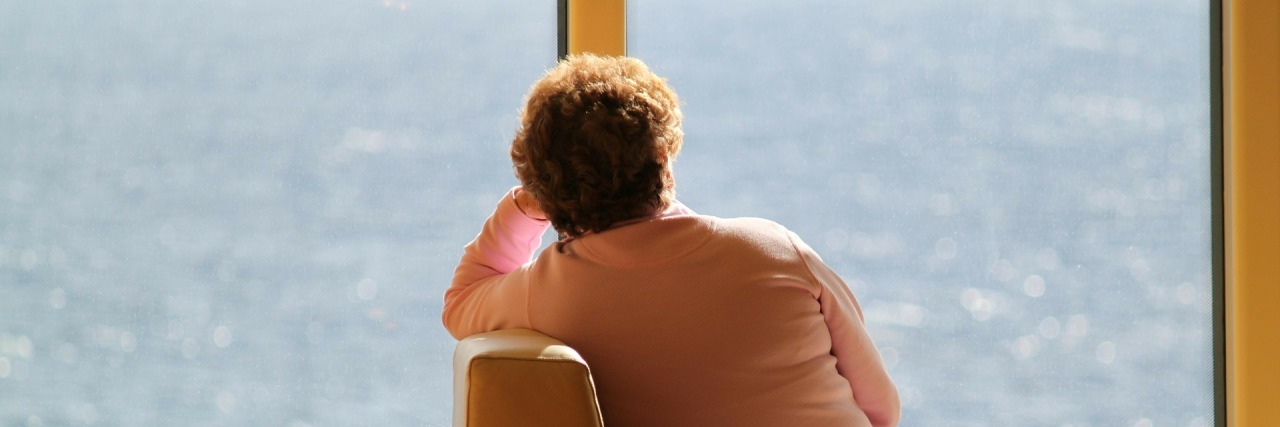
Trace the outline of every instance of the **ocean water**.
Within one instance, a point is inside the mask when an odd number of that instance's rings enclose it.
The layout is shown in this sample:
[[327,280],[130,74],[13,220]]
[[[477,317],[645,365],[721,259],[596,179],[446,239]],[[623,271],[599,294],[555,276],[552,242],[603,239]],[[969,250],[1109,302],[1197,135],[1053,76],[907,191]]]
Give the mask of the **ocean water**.
[[[555,2],[279,1],[164,2],[151,0],[28,2],[0,0],[0,426],[133,425],[224,426],[449,425],[452,340],[439,324],[441,299],[461,250],[514,179],[505,154],[525,91],[555,59]],[[904,425],[1202,426],[1212,424],[1208,7],[1203,1],[911,2],[630,2],[628,51],[671,80],[684,106],[686,142],[676,168],[680,199],[700,214],[767,217],[786,225],[811,244],[853,289],[904,401]]]

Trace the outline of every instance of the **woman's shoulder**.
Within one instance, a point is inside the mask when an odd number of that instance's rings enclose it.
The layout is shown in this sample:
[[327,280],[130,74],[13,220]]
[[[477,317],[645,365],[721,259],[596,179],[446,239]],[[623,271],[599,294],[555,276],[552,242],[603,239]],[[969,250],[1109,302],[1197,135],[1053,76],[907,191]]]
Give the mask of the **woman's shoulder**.
[[709,217],[715,224],[716,235],[720,239],[747,245],[763,250],[776,255],[795,256],[797,251],[796,242],[799,238],[783,225],[768,219],[751,217],[727,218]]
[[776,234],[780,233],[784,234],[790,232],[787,228],[780,224],[769,219],[753,217],[722,218],[716,217],[708,217],[713,221],[717,223],[718,227],[727,231],[739,233]]

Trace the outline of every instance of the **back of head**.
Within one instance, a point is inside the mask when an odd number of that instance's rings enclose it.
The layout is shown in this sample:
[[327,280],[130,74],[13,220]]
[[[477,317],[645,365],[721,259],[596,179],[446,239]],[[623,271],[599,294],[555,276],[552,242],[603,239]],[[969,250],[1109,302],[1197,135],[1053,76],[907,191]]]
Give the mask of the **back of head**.
[[516,173],[525,190],[531,192],[561,236],[576,237],[588,232],[600,231],[619,221],[644,216],[664,208],[674,200],[674,183],[670,165],[682,145],[681,116],[676,95],[663,79],[655,75],[638,59],[623,57],[605,57],[583,54],[570,56],[562,61],[532,87],[510,153]]

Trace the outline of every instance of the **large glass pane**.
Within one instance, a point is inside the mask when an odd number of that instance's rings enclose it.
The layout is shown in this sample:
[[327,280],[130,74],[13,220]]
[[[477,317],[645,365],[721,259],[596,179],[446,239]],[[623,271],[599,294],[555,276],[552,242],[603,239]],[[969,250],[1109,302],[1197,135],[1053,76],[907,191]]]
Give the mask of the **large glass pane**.
[[555,58],[555,3],[522,1],[448,2],[362,0],[338,2],[284,1],[0,1],[0,425],[229,425],[262,426],[351,425],[447,425],[450,417],[452,340],[440,325],[441,299],[459,255],[498,196],[515,182],[505,153],[525,89]]
[[629,51],[669,78],[685,104],[686,144],[676,171],[681,200],[702,214],[769,217],[797,231],[847,280],[863,304],[868,323],[904,399],[904,425],[1032,425],[1195,426],[1213,423],[1209,23],[1207,1],[1078,1],[1068,2],[903,0],[890,2],[770,1],[671,2],[629,1]]

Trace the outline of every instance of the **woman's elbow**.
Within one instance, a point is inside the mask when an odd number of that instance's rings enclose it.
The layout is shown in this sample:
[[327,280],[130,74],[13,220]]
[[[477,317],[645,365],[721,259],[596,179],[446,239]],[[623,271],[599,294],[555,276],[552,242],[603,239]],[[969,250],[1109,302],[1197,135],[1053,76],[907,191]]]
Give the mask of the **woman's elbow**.
[[885,414],[884,418],[874,419],[871,420],[874,427],[895,427],[899,424],[900,416],[898,411],[893,411],[893,412]]
[[874,427],[893,427],[899,425],[901,411],[899,397],[896,388],[890,388],[890,391],[886,392],[882,400],[877,403],[873,408],[864,408],[867,414],[869,419]]
[[459,312],[456,304],[450,304],[456,302],[448,295],[446,295],[441,317],[442,323],[445,328],[455,339],[460,340],[470,335],[463,327],[464,322],[460,319]]

